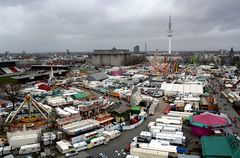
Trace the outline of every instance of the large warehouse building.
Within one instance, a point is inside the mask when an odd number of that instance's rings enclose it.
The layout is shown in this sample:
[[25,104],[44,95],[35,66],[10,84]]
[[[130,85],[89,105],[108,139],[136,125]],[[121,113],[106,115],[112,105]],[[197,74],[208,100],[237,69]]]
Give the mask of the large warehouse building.
[[127,58],[130,57],[130,54],[128,49],[120,49],[112,48],[114,49],[104,50],[94,50],[91,61],[93,65],[100,66],[122,66],[126,65]]

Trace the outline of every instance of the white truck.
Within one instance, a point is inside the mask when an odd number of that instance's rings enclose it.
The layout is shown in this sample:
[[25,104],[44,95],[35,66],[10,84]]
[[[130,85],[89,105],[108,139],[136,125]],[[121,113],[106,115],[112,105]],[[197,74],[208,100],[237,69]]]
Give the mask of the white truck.
[[33,144],[25,145],[20,147],[19,154],[27,154],[31,153],[38,152],[41,150],[40,145],[40,143],[36,143],[38,144]]
[[169,133],[156,133],[156,139],[161,140],[169,141],[171,144],[181,145],[185,145],[185,143],[186,137],[181,134],[183,133],[171,133],[173,134]]
[[184,119],[188,119],[190,115],[191,116],[194,114],[190,112],[184,112],[174,111],[170,111],[167,115],[167,116],[176,117],[180,117]]
[[177,130],[175,131],[180,131],[181,133],[182,129],[182,125],[176,125],[170,124],[156,123],[156,126],[169,127],[174,128]]
[[181,132],[181,127],[176,128],[176,127],[161,126],[153,126],[148,130],[152,133],[152,137],[155,138],[156,138],[156,133],[170,133]]
[[165,116],[161,116],[162,119],[177,120],[182,121],[182,118],[181,117],[177,117]]
[[4,147],[0,147],[0,156],[10,154],[11,152],[11,148],[12,150],[11,146],[6,146]]
[[163,118],[157,118],[156,121],[158,123],[168,124],[177,125],[182,125],[182,121],[180,120],[167,119]]
[[168,152],[164,151],[159,151],[152,149],[153,150],[149,149],[146,149],[133,147],[132,149],[131,147],[130,153],[131,155],[135,155],[140,157],[143,158],[168,158],[168,154],[169,156]]

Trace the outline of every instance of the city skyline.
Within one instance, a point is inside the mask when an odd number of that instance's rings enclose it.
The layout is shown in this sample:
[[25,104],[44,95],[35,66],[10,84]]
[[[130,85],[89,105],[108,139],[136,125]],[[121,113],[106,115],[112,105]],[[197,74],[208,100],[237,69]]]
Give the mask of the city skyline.
[[45,0],[41,1],[33,0],[25,0],[21,1],[13,0],[0,2],[0,52],[4,53],[5,51],[16,52],[26,51],[27,52],[62,51],[68,49],[71,51],[91,51],[95,49],[110,49],[113,47],[120,48],[124,48],[132,50],[135,45],[139,45],[141,50],[144,51],[144,44],[147,43],[148,50],[157,50],[164,51],[168,50],[168,39],[166,31],[168,30],[168,20],[169,12],[171,12],[174,35],[172,39],[172,51],[193,50],[215,50],[224,49],[228,50],[232,47],[236,50],[240,50],[240,22],[239,18],[240,12],[238,8],[240,1],[236,0],[224,1],[220,2],[216,0],[209,1],[205,0],[196,0],[198,1],[184,0],[180,1],[174,0],[124,0],[120,1],[106,0],[72,1],[74,0]]

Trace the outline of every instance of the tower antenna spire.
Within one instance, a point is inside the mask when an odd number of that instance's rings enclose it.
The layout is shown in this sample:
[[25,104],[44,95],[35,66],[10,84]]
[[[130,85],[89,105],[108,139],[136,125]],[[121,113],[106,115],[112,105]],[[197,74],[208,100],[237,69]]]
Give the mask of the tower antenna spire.
[[168,28],[167,35],[169,39],[169,46],[168,53],[171,54],[171,37],[173,36],[172,32],[173,34],[172,28],[171,15],[171,13],[169,13],[169,19]]

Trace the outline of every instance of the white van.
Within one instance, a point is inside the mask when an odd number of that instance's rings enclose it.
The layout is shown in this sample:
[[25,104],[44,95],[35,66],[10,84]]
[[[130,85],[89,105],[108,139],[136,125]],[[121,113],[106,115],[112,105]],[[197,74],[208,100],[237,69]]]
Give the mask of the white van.
[[10,146],[6,146],[4,147],[3,148],[3,155],[6,155],[11,153],[12,147]]
[[87,143],[85,142],[78,142],[80,143],[73,144],[73,146],[78,152],[84,150],[88,148]]
[[3,154],[3,147],[0,147],[0,156],[4,155]]
[[102,137],[95,138],[90,141],[90,144],[94,146],[98,146],[99,145],[104,144],[105,140],[105,137],[101,136]]
[[26,154],[30,153],[39,152],[41,150],[40,145],[40,143],[36,143],[38,144],[33,144],[25,145],[20,147],[19,154]]

